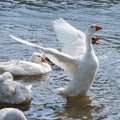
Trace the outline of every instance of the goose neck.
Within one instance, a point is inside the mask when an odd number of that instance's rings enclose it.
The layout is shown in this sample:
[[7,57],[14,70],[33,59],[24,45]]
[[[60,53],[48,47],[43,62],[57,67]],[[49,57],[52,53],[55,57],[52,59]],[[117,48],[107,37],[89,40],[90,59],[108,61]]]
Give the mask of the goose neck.
[[86,34],[86,52],[90,52],[94,50],[93,49],[91,41],[91,35],[87,34]]

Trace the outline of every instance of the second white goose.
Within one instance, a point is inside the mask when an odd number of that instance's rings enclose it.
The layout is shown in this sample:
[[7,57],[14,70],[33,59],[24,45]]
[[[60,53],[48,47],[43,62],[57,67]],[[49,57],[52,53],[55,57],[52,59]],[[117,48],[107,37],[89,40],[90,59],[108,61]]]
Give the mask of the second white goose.
[[11,73],[12,75],[17,76],[24,76],[28,75],[26,76],[34,75],[38,75],[47,73],[51,71],[51,67],[48,63],[44,57],[42,57],[42,54],[34,52],[30,58],[30,61],[20,60],[13,60],[5,62],[0,62],[0,70],[1,72],[5,72],[6,71]]

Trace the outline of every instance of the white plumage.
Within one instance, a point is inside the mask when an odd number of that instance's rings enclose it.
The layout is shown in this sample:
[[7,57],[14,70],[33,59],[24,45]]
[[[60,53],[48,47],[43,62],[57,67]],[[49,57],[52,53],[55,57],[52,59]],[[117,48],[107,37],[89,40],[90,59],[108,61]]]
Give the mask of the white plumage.
[[21,76],[21,75],[23,76],[28,75],[26,76],[32,75],[36,75],[43,74],[47,73],[51,71],[51,69],[50,65],[46,62],[45,63],[45,58],[42,57],[42,54],[38,53],[33,53],[31,57],[30,56],[30,61],[20,60],[13,60],[5,62],[0,62],[0,71],[3,72],[7,71],[11,73],[12,75],[17,76]]
[[0,112],[0,120],[27,120],[23,112],[17,109],[13,108],[3,108],[5,109],[1,109]]
[[70,55],[74,57],[78,57],[82,56],[85,52],[85,34],[79,30],[72,26],[63,19],[61,18],[59,19],[55,19],[57,20],[53,21],[53,26],[58,39],[63,45],[62,48],[62,52],[63,52]]
[[26,86],[19,82],[13,80],[13,77],[11,73],[7,72],[6,72],[1,75],[0,76],[0,103],[15,104],[19,104],[26,103],[30,102],[30,101],[32,97],[31,92],[31,88],[32,86],[30,85]]
[[54,28],[59,40],[63,43],[63,45],[62,52],[59,52],[59,51],[52,48],[47,48],[40,46],[34,44],[23,40],[14,36],[10,35],[10,37],[17,41],[22,42],[20,43],[26,44],[42,51],[44,55],[50,59],[53,63],[65,70],[65,71],[68,75],[72,76],[72,80],[71,80],[66,88],[60,88],[60,93],[61,93],[67,96],[75,96],[85,94],[88,90],[89,89],[96,74],[98,66],[98,61],[97,56],[96,56],[92,46],[91,39],[92,35],[98,30],[102,29],[101,27],[97,25],[93,25],[89,26],[85,34],[79,30],[73,27],[64,20],[62,18],[55,20],[53,23]]

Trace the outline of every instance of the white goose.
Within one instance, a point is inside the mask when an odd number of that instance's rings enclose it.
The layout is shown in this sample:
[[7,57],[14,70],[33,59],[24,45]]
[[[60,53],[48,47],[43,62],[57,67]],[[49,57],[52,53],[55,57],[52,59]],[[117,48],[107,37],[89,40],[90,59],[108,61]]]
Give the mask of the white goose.
[[0,71],[3,72],[7,71],[11,73],[12,75],[17,76],[21,76],[21,75],[23,76],[28,75],[26,76],[32,75],[36,75],[43,74],[47,73],[51,71],[51,67],[50,66],[47,62],[45,58],[42,57],[42,54],[34,52],[30,58],[30,61],[20,60],[13,60],[5,62],[0,62]]
[[65,71],[67,74],[72,76],[72,80],[71,80],[66,88],[60,88],[60,93],[61,93],[67,96],[75,96],[85,94],[89,89],[93,81],[97,71],[98,65],[98,60],[93,49],[91,41],[91,36],[97,31],[103,28],[97,25],[93,25],[89,26],[85,34],[79,30],[73,27],[64,20],[60,18],[60,19],[55,20],[53,25],[59,40],[63,43],[62,52],[60,52],[57,50],[51,48],[47,48],[40,46],[34,44],[23,40],[14,36],[10,35],[10,37],[19,42],[26,44],[42,51],[44,54],[46,56],[54,63],[58,66],[65,70]]
[[18,109],[12,108],[4,108],[0,110],[0,120],[27,120],[23,112]]
[[29,103],[31,99],[32,95],[31,94],[31,88],[32,86],[30,85],[26,86],[21,83],[18,82],[13,80],[13,77],[11,73],[7,72],[6,72],[1,75],[0,76],[0,103],[11,104],[16,104]]

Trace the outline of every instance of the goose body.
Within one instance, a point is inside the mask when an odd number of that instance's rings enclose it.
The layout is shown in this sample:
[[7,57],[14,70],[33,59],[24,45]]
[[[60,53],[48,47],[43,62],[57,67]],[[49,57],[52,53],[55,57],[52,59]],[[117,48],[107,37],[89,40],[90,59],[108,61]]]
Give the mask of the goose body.
[[1,75],[0,76],[0,103],[13,104],[19,104],[26,103],[30,102],[32,96],[31,93],[31,85],[26,86],[21,83],[18,82],[13,80],[13,77],[11,73],[7,72],[6,72]]
[[17,76],[21,76],[21,75],[23,76],[28,75],[26,76],[32,75],[36,75],[43,74],[47,73],[51,71],[51,68],[49,64],[43,59],[46,59],[41,57],[43,56],[39,53],[33,53],[31,57],[30,56],[30,61],[20,60],[13,60],[5,62],[0,62],[0,70],[3,72],[7,71],[11,73],[12,75]]
[[98,61],[97,57],[93,54],[94,55],[87,55],[85,56],[81,59],[77,59],[75,65],[76,63],[75,67],[76,66],[74,69],[74,72],[71,74],[75,74],[74,75],[71,81],[69,82],[67,87],[65,88],[59,88],[58,91],[62,92],[60,93],[64,95],[64,94],[68,96],[73,96],[82,95],[86,93],[89,89],[93,81],[97,71],[99,62]]
[[0,120],[27,120],[23,112],[17,109],[13,108],[4,108],[0,110]]
[[61,18],[54,21],[53,24],[54,29],[59,40],[59,41],[63,43],[62,50],[62,52],[59,52],[59,51],[52,48],[47,48],[40,46],[34,44],[23,40],[14,36],[9,36],[15,40],[24,44],[26,44],[42,51],[45,56],[49,58],[52,62],[63,69],[64,69],[67,74],[67,75],[72,77],[72,80],[69,82],[67,87],[65,88],[61,88],[60,87],[59,92],[67,96],[75,96],[85,94],[89,89],[93,81],[97,71],[98,67],[98,61],[97,56],[96,56],[92,46],[92,42],[91,38],[94,33],[98,30],[102,29],[101,27],[97,25],[93,25],[89,26],[85,34],[79,30],[75,28]]

